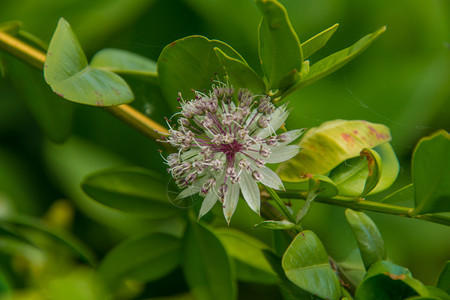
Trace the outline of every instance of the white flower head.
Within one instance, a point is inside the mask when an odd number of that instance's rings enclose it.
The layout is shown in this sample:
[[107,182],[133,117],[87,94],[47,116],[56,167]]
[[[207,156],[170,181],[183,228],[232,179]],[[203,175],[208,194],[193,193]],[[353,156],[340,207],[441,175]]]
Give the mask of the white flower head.
[[170,134],[166,140],[174,147],[179,149],[178,153],[170,154],[167,158],[168,170],[182,190],[177,199],[185,198],[197,193],[204,198],[199,214],[199,219],[210,210],[218,200],[222,203],[223,211],[226,219],[229,223],[237,205],[240,192],[247,203],[253,211],[260,214],[260,194],[257,182],[275,189],[285,189],[278,175],[266,166],[267,163],[278,163],[288,160],[296,155],[300,149],[297,145],[288,145],[303,133],[302,129],[285,132],[278,135],[276,131],[283,125],[290,112],[286,110],[287,104],[275,108],[269,96],[256,96],[246,89],[240,89],[237,94],[232,87],[220,82],[213,86],[208,95],[195,91],[196,98],[188,101],[179,98],[182,107],[181,116],[176,127],[171,127]]

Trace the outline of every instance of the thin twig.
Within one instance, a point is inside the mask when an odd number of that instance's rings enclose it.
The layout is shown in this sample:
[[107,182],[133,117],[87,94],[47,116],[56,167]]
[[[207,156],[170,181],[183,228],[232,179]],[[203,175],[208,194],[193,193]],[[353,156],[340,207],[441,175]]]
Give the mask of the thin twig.
[[[450,226],[450,217],[433,214],[417,215],[413,214],[414,209],[406,207],[399,206],[359,199],[353,198],[334,198],[318,197],[314,200],[317,202],[339,206],[361,211],[362,210],[382,213],[405,217],[417,219]],[[307,194],[305,192],[291,191],[281,191],[277,193],[280,198],[293,199],[306,199]]]

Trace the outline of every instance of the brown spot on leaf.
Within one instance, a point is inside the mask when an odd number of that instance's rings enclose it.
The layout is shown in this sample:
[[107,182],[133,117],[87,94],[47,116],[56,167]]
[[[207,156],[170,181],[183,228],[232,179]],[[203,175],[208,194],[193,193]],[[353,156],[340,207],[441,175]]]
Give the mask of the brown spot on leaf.
[[176,45],[176,42],[175,41],[171,43],[170,42],[169,46],[172,47]]
[[369,173],[368,174],[370,177],[373,173],[373,168],[375,163],[373,158],[368,150],[362,150],[360,153],[361,158],[367,157],[366,158],[367,160]]
[[376,129],[369,125],[368,127],[369,129],[369,134],[377,136],[375,137],[380,140],[381,139],[385,139],[385,135],[378,132]]
[[348,144],[354,144],[355,141],[352,135],[348,133],[342,133],[341,136]]
[[357,135],[358,134],[358,130],[355,130],[354,129],[353,134]]

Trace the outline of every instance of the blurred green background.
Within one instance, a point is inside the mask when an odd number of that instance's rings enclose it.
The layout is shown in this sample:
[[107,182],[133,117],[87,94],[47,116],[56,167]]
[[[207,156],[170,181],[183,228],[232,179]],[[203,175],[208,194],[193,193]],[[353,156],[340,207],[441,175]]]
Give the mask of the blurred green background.
[[[446,0],[422,1],[414,0],[380,1],[333,0],[280,0],[286,7],[301,42],[338,22],[340,27],[328,44],[311,58],[312,63],[349,45],[385,24],[388,30],[365,52],[345,67],[315,84],[290,95],[289,102],[294,107],[287,124],[288,128],[316,126],[330,119],[362,119],[390,126],[393,139],[392,143],[401,163],[399,180],[389,192],[410,182],[410,155],[419,138],[441,128],[450,130],[450,2]],[[4,74],[0,81],[0,215],[13,211],[36,216],[55,217],[47,212],[57,199],[69,199],[74,208],[73,222],[64,222],[81,239],[94,249],[100,257],[124,237],[158,224],[121,214],[94,203],[82,194],[78,184],[86,174],[105,167],[129,164],[148,167],[167,176],[155,144],[100,109],[76,105],[71,138],[62,145],[51,144],[40,130],[40,126],[58,126],[38,123],[31,113],[50,90],[39,78],[40,74],[4,54],[0,54],[4,67]],[[89,58],[100,49],[110,47],[133,51],[156,61],[164,46],[177,39],[190,35],[198,34],[224,41],[242,54],[250,65],[258,71],[257,32],[260,14],[252,0],[25,0],[17,1],[0,1],[0,22],[18,20],[23,21],[23,28],[48,43],[60,17],[64,17],[72,26]],[[450,227],[397,217],[369,213],[379,227],[387,245],[389,258],[396,263],[410,268],[414,276],[427,284],[433,284],[445,260],[450,259]],[[304,226],[317,232],[330,254],[338,260],[344,259],[356,245],[341,209],[316,203]],[[133,105],[162,124],[164,115],[172,115],[158,91],[142,82],[130,82],[137,98]],[[270,236],[261,230],[251,229],[256,220],[249,210],[240,205],[231,226],[238,227],[267,241]]]

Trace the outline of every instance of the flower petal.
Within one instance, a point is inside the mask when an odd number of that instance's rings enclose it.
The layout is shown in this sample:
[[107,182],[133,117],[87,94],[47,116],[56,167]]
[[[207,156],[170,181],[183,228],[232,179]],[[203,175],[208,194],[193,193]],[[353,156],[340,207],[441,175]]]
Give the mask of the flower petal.
[[245,200],[249,206],[252,210],[259,214],[260,212],[260,193],[257,184],[254,180],[251,175],[246,172],[242,172],[241,176],[240,187],[242,191],[242,194]]
[[282,134],[286,134],[290,136],[289,137],[288,141],[284,142],[281,142],[276,146],[275,147],[282,145],[286,145],[294,141],[304,133],[306,129],[305,128],[301,129],[297,129],[289,131],[288,131]]
[[201,208],[199,212],[198,219],[199,219],[207,213],[214,205],[217,202],[218,198],[217,194],[212,190],[209,191],[209,192],[203,200]]
[[266,186],[275,189],[280,190],[284,190],[284,187],[282,182],[278,175],[270,169],[266,167],[264,167],[258,170],[263,176],[262,180],[260,182]]
[[175,199],[175,200],[179,200],[180,199],[185,198],[199,192],[201,190],[197,187],[193,186],[192,187],[188,187],[186,188],[182,191],[178,195]]
[[201,207],[199,213],[199,219],[204,215],[212,208],[219,198],[218,195],[218,190],[225,177],[225,173],[223,170],[221,173],[217,175],[216,179],[216,183],[214,187],[212,187],[204,199]]
[[199,154],[200,154],[200,148],[195,147],[181,153],[181,160],[183,161],[187,161],[193,158]]
[[286,111],[287,105],[288,104],[284,104],[276,109],[274,113],[270,116],[269,126],[266,128],[261,129],[254,132],[253,135],[256,135],[261,138],[265,138],[267,137],[282,126],[287,118],[290,112],[291,111]]
[[229,223],[234,212],[237,206],[239,198],[239,190],[240,192],[239,184],[234,184],[228,183],[229,189],[224,201],[223,208],[224,215],[227,221],[227,223]]
[[266,162],[267,163],[278,163],[283,162],[292,158],[297,155],[300,151],[300,147],[296,145],[289,145],[285,146],[277,147],[273,149],[272,150],[270,156],[267,158],[263,158]]
[[179,200],[180,199],[185,198],[199,192],[202,186],[206,181],[209,177],[210,176],[204,176],[196,181],[193,185],[187,187],[182,191],[180,193],[176,198],[175,200]]

